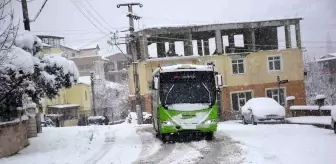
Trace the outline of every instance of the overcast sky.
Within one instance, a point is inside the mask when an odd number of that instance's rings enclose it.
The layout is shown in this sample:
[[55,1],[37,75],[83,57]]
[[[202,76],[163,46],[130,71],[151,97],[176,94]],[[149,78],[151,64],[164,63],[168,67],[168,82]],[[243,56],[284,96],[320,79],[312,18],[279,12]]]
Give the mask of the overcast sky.
[[[322,57],[327,51],[327,35],[329,34],[332,41],[332,51],[336,52],[336,0],[330,0],[248,0],[157,0],[137,0],[143,4],[143,8],[135,7],[133,11],[144,18],[140,21],[135,23],[137,29],[160,26],[219,23],[259,20],[264,20],[277,18],[302,17],[305,19],[301,22],[301,29],[303,44],[308,50],[309,54],[315,54]],[[73,45],[82,45],[95,43],[99,43],[104,51],[113,50],[106,43],[109,31],[122,30],[128,25],[127,12],[127,8],[116,8],[116,4],[128,2],[124,0],[77,0],[88,9],[88,11],[98,19],[100,24],[90,17],[97,27],[91,24],[78,10],[74,5],[72,0],[49,0],[36,22],[31,23],[31,30],[41,33],[45,33],[64,36],[66,44]],[[34,17],[44,0],[34,0],[28,3],[30,19]],[[16,20],[21,20],[21,30],[23,30],[21,3],[16,0],[12,0],[12,6],[15,12]],[[90,8],[89,3],[98,13]],[[279,34],[280,40],[285,37]],[[112,53],[117,51],[114,47],[113,52],[105,52]],[[101,20],[98,14],[103,18]]]

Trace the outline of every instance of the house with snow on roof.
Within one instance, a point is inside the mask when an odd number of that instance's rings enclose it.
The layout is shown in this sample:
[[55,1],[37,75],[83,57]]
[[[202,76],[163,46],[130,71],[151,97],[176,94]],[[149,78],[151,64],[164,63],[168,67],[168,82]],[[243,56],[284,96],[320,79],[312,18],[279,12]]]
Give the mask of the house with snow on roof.
[[105,78],[110,81],[120,83],[127,79],[127,70],[129,65],[132,58],[131,55],[127,54],[120,53],[116,53],[116,54],[105,56],[105,59],[107,59],[107,63],[104,64],[105,74]]
[[42,54],[46,54],[61,53],[62,51],[60,46],[62,41],[64,40],[64,37],[60,36],[50,35],[37,35],[39,34],[35,35],[42,40],[43,45]]
[[87,45],[81,46],[72,46],[61,44],[60,47],[63,52],[70,58],[71,57],[88,56],[93,56],[98,55],[98,53],[100,50],[100,48],[98,44]]

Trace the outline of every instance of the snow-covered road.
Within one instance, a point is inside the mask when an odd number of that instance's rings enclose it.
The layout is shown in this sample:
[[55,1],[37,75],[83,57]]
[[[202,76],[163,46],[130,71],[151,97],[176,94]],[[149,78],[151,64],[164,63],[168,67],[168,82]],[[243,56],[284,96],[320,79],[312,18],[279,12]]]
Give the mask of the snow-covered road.
[[181,142],[164,144],[159,140],[155,138],[155,134],[153,129],[151,125],[146,125],[138,128],[137,132],[141,137],[143,145],[142,150],[138,159],[133,163],[151,163],[155,164],[160,163],[160,164],[181,163],[190,163],[211,164],[222,163],[233,164],[242,162],[242,157],[241,150],[232,139],[224,134],[215,134],[215,139],[211,141],[200,140],[202,141]]
[[231,137],[235,140],[239,142],[245,156],[244,163],[263,164],[289,164],[293,163],[298,164],[315,164],[319,163],[328,164],[336,164],[336,136],[332,130],[318,128],[311,125],[281,124],[258,124],[257,126],[251,125],[244,125],[240,124],[235,121],[230,122],[221,123],[218,132],[220,134],[222,133]]
[[71,164],[96,164],[153,163],[167,164],[170,163],[223,163],[227,164],[246,163],[272,163],[299,163],[307,164],[314,163],[332,164],[336,163],[336,136],[331,130],[321,129],[307,125],[283,124],[258,124],[257,126],[249,125],[243,125],[235,122],[220,123],[214,141],[204,141],[206,140],[164,144],[155,137],[153,129],[151,125],[143,125],[139,126],[125,123],[120,125],[104,126],[73,127],[63,128],[45,128],[42,134],[35,138],[30,139],[30,145],[14,156],[0,159],[1,164]]

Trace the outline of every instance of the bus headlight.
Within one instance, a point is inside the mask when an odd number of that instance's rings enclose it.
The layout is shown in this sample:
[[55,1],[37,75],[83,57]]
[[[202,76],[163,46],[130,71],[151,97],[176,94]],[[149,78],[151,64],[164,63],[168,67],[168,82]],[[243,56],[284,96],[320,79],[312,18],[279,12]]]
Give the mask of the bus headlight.
[[205,124],[209,124],[214,123],[217,121],[215,120],[207,120],[203,123]]
[[164,121],[163,120],[162,125],[167,126],[173,126],[174,124],[170,121]]

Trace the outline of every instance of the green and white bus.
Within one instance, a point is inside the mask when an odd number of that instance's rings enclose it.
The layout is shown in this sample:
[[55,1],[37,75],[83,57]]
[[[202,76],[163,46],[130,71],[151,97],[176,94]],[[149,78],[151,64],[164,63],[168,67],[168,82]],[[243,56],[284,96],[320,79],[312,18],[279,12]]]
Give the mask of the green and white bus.
[[218,89],[222,84],[222,78],[214,69],[214,65],[198,65],[184,64],[182,65],[176,65],[157,68],[152,75],[152,107],[153,125],[158,137],[164,142],[179,134],[187,134],[190,136],[194,136],[188,134],[196,134],[196,136],[203,136],[208,140],[212,140],[213,134],[217,129],[217,125],[219,118],[218,114],[219,110],[218,97]]

